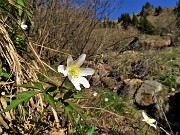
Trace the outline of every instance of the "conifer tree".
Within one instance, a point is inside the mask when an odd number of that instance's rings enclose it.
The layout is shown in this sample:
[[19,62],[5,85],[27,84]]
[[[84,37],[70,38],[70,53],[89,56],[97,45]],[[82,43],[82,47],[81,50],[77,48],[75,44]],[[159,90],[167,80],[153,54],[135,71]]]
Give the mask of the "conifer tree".
[[146,17],[147,16],[142,16],[139,21],[138,29],[142,32],[147,34],[154,35],[155,34],[155,30],[154,26],[150,23]]
[[180,0],[177,2],[176,10],[177,16],[180,17]]
[[103,27],[106,28],[110,27],[109,26],[109,21],[110,23],[109,18],[108,16],[105,16],[103,23]]
[[147,9],[151,7],[151,4],[148,2],[146,2],[144,6],[145,9]]
[[147,3],[142,7],[141,14],[142,16],[146,16],[150,14],[153,8],[153,7],[149,2],[145,2]]
[[180,0],[179,0],[176,5],[176,7],[174,11],[175,11],[177,20],[176,25],[179,29],[180,27]]
[[132,26],[137,26],[139,21],[138,20],[137,16],[134,14],[133,13],[132,21],[131,22]]
[[123,15],[122,13],[120,20],[119,18],[120,23],[122,20],[122,24],[121,24],[125,30],[126,29],[128,28],[128,27],[131,23],[131,18],[129,14],[128,13],[124,13]]
[[162,11],[162,7],[161,6],[157,6],[159,7],[155,8],[155,14],[153,15],[158,16]]

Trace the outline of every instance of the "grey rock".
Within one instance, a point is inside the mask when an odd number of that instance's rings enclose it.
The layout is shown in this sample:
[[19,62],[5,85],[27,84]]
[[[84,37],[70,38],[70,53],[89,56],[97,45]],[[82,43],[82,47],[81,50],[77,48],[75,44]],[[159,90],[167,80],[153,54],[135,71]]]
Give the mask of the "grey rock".
[[175,82],[179,84],[180,84],[180,76],[179,76],[175,78]]
[[125,99],[129,100],[129,103],[132,104],[134,103],[134,96],[136,92],[139,88],[143,82],[142,80],[138,79],[125,79],[124,82],[123,94],[122,94]]
[[162,84],[156,81],[146,80],[137,91],[137,93],[135,95],[135,102],[139,105],[144,106],[148,106],[157,102],[156,96],[155,96],[157,92],[159,92],[162,88]]

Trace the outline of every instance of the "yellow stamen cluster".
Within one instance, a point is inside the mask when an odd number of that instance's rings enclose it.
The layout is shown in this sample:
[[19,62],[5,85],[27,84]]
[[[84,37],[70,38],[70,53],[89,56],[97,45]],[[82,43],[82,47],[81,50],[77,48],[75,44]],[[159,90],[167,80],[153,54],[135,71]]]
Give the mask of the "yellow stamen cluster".
[[78,78],[78,77],[80,73],[80,67],[79,67],[75,65],[71,65],[68,69],[68,73],[70,73],[73,78]]
[[151,119],[149,117],[146,121],[147,123],[151,123]]

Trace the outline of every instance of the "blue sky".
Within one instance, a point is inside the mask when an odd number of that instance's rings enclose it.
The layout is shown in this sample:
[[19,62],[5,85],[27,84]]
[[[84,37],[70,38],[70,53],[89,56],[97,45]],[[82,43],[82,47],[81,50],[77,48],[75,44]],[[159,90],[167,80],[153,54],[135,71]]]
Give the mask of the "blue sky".
[[[120,5],[116,5],[117,7],[115,8],[118,8],[114,10],[109,16],[109,17],[111,20],[115,20],[120,16],[121,16],[122,13],[127,13],[131,14],[136,13],[141,11],[143,5],[147,2],[148,2],[155,7],[159,6],[164,7],[173,7],[177,5],[175,4],[179,1],[177,0],[122,0],[121,4]],[[112,0],[112,2],[114,2],[117,0]]]

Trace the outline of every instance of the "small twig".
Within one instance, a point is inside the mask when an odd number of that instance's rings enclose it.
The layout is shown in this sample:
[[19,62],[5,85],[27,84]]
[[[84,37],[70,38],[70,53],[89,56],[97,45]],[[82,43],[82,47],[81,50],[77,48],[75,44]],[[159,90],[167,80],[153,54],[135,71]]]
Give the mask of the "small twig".
[[103,108],[91,107],[87,107],[83,106],[80,108],[88,109],[92,109],[101,110],[105,112],[107,112],[113,115],[115,115],[115,116],[120,118],[121,116],[115,113],[110,111]]
[[4,85],[14,83],[14,81],[9,82],[5,82],[1,81],[0,84],[0,85]]
[[41,54],[44,46],[43,45],[45,41],[49,35],[50,34],[47,34],[44,39],[42,44],[41,45],[40,53],[39,54],[40,59],[41,58]]
[[[44,63],[40,58],[33,47],[31,42],[29,40],[29,45],[32,51],[39,61],[43,67],[46,72],[46,67],[45,69]],[[47,64],[46,63],[46,65],[47,65]]]
[[58,115],[56,110],[52,107],[51,108],[51,109],[53,113],[55,120],[57,128],[60,128],[60,123],[59,125],[60,122],[58,118]]
[[44,46],[34,43],[33,44],[33,45],[42,47],[43,48],[56,52],[63,54],[69,55],[71,54],[67,53],[53,49],[48,47]]
[[166,130],[161,127],[159,128],[164,131],[167,135],[172,135],[170,134],[166,131]]
[[97,56],[97,55],[100,49],[101,49],[105,42],[107,38],[106,39],[107,35],[107,27],[106,30],[103,36],[103,38],[100,44],[96,50],[95,54],[94,55],[94,60],[93,58],[94,65],[95,67],[95,63]]
[[173,134],[173,132],[169,123],[165,114],[163,110],[162,111],[162,112],[167,123],[170,130],[171,134]]
[[173,134],[173,132],[170,125],[164,112],[162,108],[163,107],[161,107],[157,104],[159,108],[160,108],[162,112],[166,122],[170,130],[171,134]]

